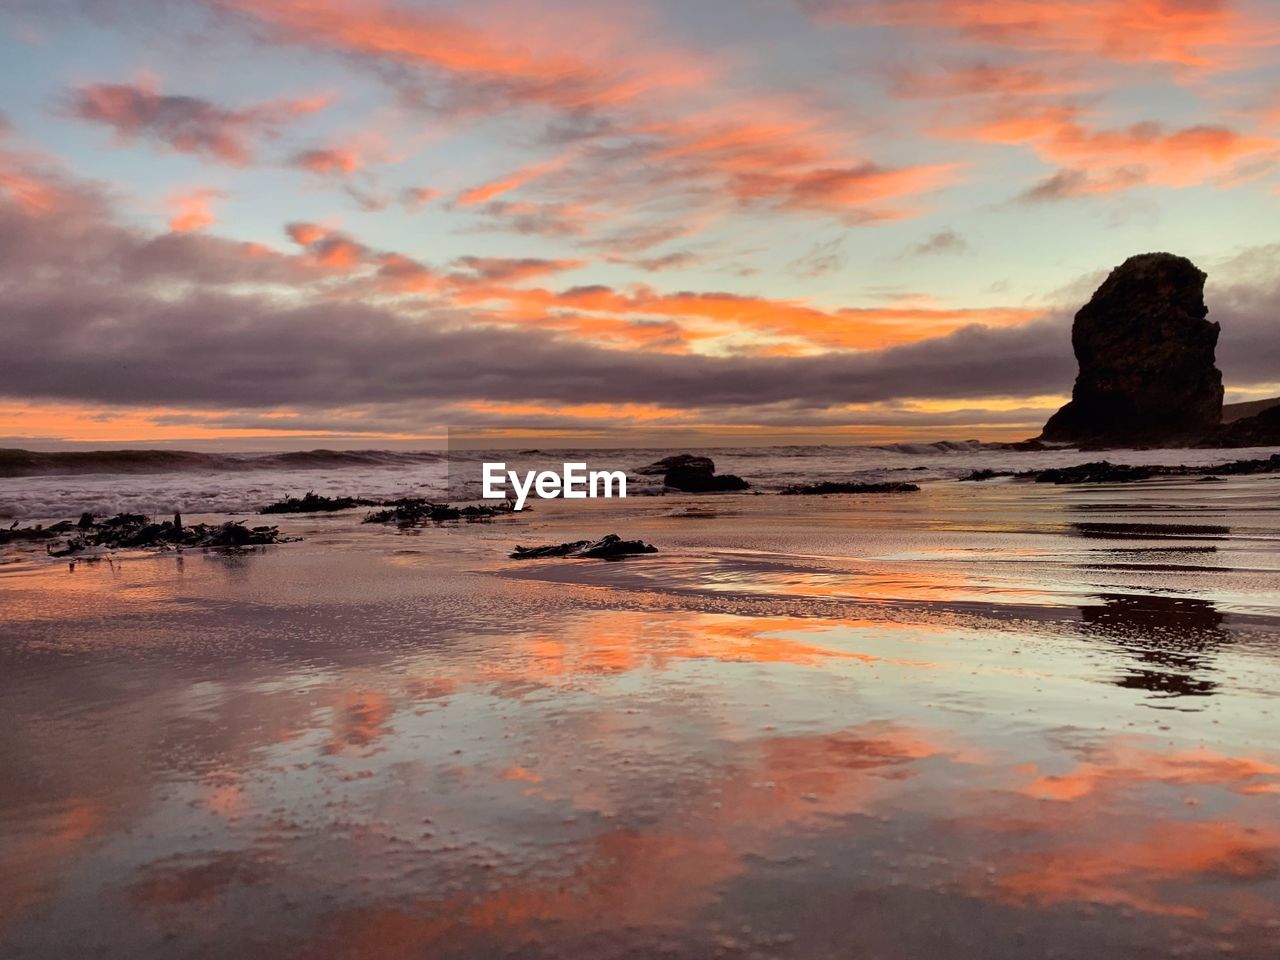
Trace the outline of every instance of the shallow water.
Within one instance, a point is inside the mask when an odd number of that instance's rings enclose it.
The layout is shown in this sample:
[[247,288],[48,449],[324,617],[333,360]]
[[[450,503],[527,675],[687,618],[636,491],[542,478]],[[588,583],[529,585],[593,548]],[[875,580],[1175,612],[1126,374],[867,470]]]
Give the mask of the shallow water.
[[[358,515],[282,518],[305,541],[236,557],[187,551],[75,565],[30,559],[0,568],[0,764],[0,947],[14,957],[783,957],[1274,957],[1280,921],[1280,477],[1240,477],[1209,486],[1181,480],[1097,487],[936,483],[910,496],[803,498],[736,496],[545,504],[518,518],[405,533],[358,525]],[[506,560],[511,546],[614,532],[652,540],[662,552],[619,563]]]
[[[253,513],[267,503],[312,491],[323,495],[371,498],[430,497],[458,502],[482,496],[483,462],[502,462],[523,476],[530,470],[561,470],[564,462],[586,462],[592,470],[621,470],[629,474],[629,496],[661,493],[662,478],[636,472],[661,457],[681,451],[646,449],[560,450],[454,450],[447,454],[386,451],[314,451],[289,454],[214,454],[173,451],[128,451],[61,455],[78,459],[42,474],[15,473],[0,449],[0,517],[44,522],[77,517],[85,510],[102,516],[123,512],[150,514]],[[742,475],[756,491],[775,492],[789,485],[828,480],[875,482],[956,479],[979,469],[1022,471],[1068,466],[1094,459],[1137,465],[1167,464],[1212,465],[1271,456],[1276,448],[1165,450],[1117,450],[1088,454],[1072,449],[1013,451],[969,441],[890,445],[883,447],[826,446],[722,448],[710,451],[719,473]]]

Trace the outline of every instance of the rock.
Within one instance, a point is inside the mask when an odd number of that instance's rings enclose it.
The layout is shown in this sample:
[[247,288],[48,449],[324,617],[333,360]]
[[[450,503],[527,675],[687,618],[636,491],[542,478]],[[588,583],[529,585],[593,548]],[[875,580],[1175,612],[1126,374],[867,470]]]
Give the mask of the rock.
[[664,485],[686,492],[700,493],[711,492],[726,492],[749,489],[749,483],[737,475],[716,475],[699,471],[687,467],[673,469],[664,476]]
[[906,482],[888,482],[868,483],[846,482],[820,482],[811,484],[791,486],[780,491],[784,495],[860,494],[919,492],[920,486]]
[[750,483],[735,475],[715,475],[715,463],[710,457],[688,454],[679,454],[667,457],[634,471],[640,475],[663,475],[665,486],[687,492],[724,492],[748,489]]
[[1280,446],[1280,406],[1272,406],[1253,416],[1242,418],[1221,426],[1200,445],[1212,447]]
[[1156,465],[1136,466],[1097,461],[1069,467],[1025,471],[1013,475],[1019,480],[1028,480],[1040,483],[1069,484],[1082,483],[1117,483],[1141,481],[1157,477],[1194,477],[1220,479],[1219,475],[1243,475],[1280,473],[1280,452],[1265,458],[1232,461],[1227,463],[1203,466],[1183,465]]
[[614,560],[630,555],[657,553],[656,547],[639,540],[622,540],[617,534],[609,534],[597,541],[586,540],[560,544],[532,547],[517,546],[509,556],[513,559],[535,559],[563,557]]
[[979,482],[989,480],[1001,476],[1006,476],[1013,475],[1008,471],[998,471],[988,468],[972,470],[968,475],[958,478],[962,481],[966,481]]
[[1280,473],[1280,453],[1276,453],[1267,458],[1261,458],[1235,461],[1210,467],[1192,468],[1197,474],[1218,474],[1241,475],[1276,473]]
[[664,475],[673,469],[682,468],[687,468],[713,475],[715,471],[715,464],[709,457],[687,454],[678,454],[661,459],[646,466],[635,469],[634,474],[652,476]]
[[1221,417],[1223,393],[1222,376],[1214,361],[1220,325],[1209,321],[1202,293],[1206,275],[1186,259],[1165,252],[1133,256],[1112,271],[1087,304],[1075,315],[1071,342],[1080,367],[1070,401],[1047,421],[1040,441],[1100,445],[1192,443],[1217,427]]
[[1071,484],[1080,483],[1105,483],[1128,482],[1148,479],[1156,475],[1159,468],[1142,467],[1114,464],[1104,460],[1092,462],[1071,467],[1047,469],[1035,472],[1031,478],[1037,483]]

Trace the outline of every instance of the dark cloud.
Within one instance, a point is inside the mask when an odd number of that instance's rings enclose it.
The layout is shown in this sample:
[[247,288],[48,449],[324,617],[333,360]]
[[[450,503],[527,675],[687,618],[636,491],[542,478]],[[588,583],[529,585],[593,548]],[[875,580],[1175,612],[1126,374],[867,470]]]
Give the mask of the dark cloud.
[[420,187],[410,187],[402,190],[399,195],[399,200],[407,212],[416,212],[424,206],[441,196],[442,191],[434,188]]
[[71,91],[65,101],[66,112],[80,119],[110,126],[122,140],[144,139],[174,151],[202,156],[235,165],[243,165],[251,160],[258,140],[276,136],[285,125],[324,106],[324,99],[268,101],[244,108],[228,108],[195,96],[162,94],[150,86],[138,84],[91,84]]
[[1039,181],[1026,190],[1016,196],[1015,201],[1021,203],[1035,203],[1052,202],[1076,196],[1083,192],[1087,184],[1087,175],[1080,171],[1068,170],[1060,170]]
[[930,255],[954,253],[961,253],[968,249],[968,243],[962,236],[952,229],[948,228],[932,235],[924,240],[913,245],[909,252],[915,255]]
[[180,299],[61,289],[11,303],[0,339],[0,374],[10,394],[108,403],[234,406],[327,405],[436,400],[538,401],[556,403],[615,401],[702,407],[797,401],[813,406],[913,397],[961,397],[1004,392],[1024,394],[1067,386],[1072,370],[1062,348],[1064,330],[1036,324],[1014,330],[967,328],[937,340],[870,353],[797,358],[666,355],[616,351],[572,343],[532,331],[475,328],[451,329],[405,320],[389,312],[355,304],[325,303],[285,308],[265,298],[200,290]]
[[1014,198],[1014,203],[1033,204],[1059,201],[1075,197],[1104,194],[1140,185],[1148,180],[1148,173],[1140,167],[1120,167],[1095,177],[1083,171],[1063,169],[1037,182]]
[[[105,200],[90,189],[64,185],[54,209],[37,215],[12,202],[0,202],[0,288],[4,290],[5,322],[0,325],[0,381],[7,396],[106,404],[254,411],[286,406],[304,410],[448,410],[470,401],[558,404],[601,402],[653,403],[675,408],[758,411],[762,422],[806,422],[841,404],[884,403],[913,398],[1019,397],[1066,391],[1074,374],[1066,312],[1015,327],[968,326],[944,336],[886,349],[805,356],[708,356],[608,349],[576,341],[562,329],[485,327],[457,308],[417,308],[411,313],[343,299],[326,279],[326,261],[346,261],[349,238],[310,224],[290,225],[305,253],[289,255],[204,234],[150,236],[110,221]],[[1212,316],[1224,325],[1220,362],[1231,386],[1276,381],[1280,360],[1274,320],[1280,310],[1280,286],[1270,253],[1216,268],[1221,278],[1209,287]],[[462,264],[477,274],[552,269],[555,262],[469,259]],[[566,299],[593,288],[566,290]]]
[[575,236],[584,234],[591,217],[582,208],[572,204],[494,200],[474,207],[480,218],[475,229],[530,235],[555,236]]
[[584,265],[585,261],[569,259],[518,258],[465,256],[455,261],[455,265],[484,280],[504,283],[518,281],[538,276],[571,270]]
[[843,253],[844,237],[837,237],[830,240],[817,242],[803,255],[787,264],[789,271],[795,275],[804,278],[814,278],[843,268],[845,261]]

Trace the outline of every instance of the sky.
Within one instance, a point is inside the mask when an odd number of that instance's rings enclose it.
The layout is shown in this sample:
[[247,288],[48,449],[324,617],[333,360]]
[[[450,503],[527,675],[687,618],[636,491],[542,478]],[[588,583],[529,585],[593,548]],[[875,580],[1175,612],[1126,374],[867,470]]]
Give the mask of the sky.
[[863,442],[1033,436],[1071,390],[1070,318],[1110,269],[1135,253],[1168,249],[1206,269],[1209,316],[1223,325],[1218,354],[1230,401],[1280,395],[1280,10],[1274,0],[622,0],[442,3],[425,0],[5,0],[0,5],[0,446],[430,446],[447,436],[588,446]]

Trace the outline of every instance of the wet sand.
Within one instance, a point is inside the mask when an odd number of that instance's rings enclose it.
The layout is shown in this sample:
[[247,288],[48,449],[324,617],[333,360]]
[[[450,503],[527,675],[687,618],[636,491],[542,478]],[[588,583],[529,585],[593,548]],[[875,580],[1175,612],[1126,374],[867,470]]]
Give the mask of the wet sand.
[[[929,483],[920,494],[810,498],[742,495],[537,504],[535,512],[486,524],[440,526],[409,532],[359,525],[359,513],[279,519],[305,541],[235,556],[191,551],[77,564],[36,561],[0,565],[0,862],[0,948],[6,957],[570,958],[958,958],[1275,956],[1280,907],[1280,476],[1095,486]],[[610,532],[652,541],[662,552],[624,561],[508,561],[511,546],[597,537]]]

